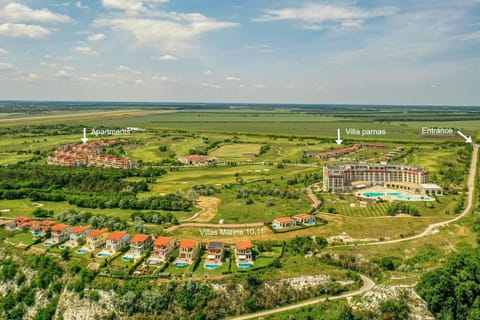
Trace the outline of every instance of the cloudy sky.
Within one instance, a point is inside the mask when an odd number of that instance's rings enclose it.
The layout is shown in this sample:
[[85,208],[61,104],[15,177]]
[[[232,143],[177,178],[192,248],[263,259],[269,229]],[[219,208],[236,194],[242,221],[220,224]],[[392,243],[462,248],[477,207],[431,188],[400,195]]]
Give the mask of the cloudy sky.
[[431,104],[480,105],[480,0],[380,0],[358,1],[240,0],[16,0],[0,0],[0,99],[59,100],[251,102],[394,104]]

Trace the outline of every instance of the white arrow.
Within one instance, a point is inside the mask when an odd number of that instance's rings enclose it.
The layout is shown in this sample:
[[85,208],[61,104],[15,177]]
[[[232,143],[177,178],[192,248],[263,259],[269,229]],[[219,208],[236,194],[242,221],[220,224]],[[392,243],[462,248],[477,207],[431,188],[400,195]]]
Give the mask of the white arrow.
[[343,140],[341,138],[340,132],[340,128],[338,128],[337,131],[337,136],[338,136],[337,140],[335,140],[337,144],[340,144],[338,145],[342,144]]
[[461,132],[459,131],[456,132],[463,137],[466,141],[464,142],[468,143],[472,143],[472,138],[473,137],[469,136],[468,137]]
[[86,136],[86,128],[84,128],[83,131],[83,138],[81,139],[84,144],[88,141],[88,138]]

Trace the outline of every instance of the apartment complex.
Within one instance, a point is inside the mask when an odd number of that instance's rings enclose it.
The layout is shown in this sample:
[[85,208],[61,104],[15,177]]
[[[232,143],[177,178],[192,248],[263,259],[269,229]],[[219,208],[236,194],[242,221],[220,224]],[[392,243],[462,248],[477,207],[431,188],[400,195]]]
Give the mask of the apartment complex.
[[51,165],[71,167],[76,167],[91,166],[107,168],[127,169],[131,169],[135,168],[135,163],[133,160],[109,155],[104,155],[104,148],[110,146],[120,143],[124,143],[124,140],[118,140],[106,141],[100,140],[89,143],[81,144],[67,144],[61,145],[55,153],[47,158],[47,164]]
[[402,189],[418,192],[424,191],[422,185],[427,185],[429,180],[429,172],[420,167],[400,164],[389,164],[383,162],[381,163],[354,163],[338,165],[328,165],[323,167],[323,190],[335,193],[340,193],[364,187],[377,185],[386,187]]

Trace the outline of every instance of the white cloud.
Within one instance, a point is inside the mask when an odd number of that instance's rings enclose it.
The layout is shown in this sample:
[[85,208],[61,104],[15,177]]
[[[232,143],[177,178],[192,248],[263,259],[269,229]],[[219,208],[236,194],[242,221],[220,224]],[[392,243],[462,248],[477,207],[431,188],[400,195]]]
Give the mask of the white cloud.
[[134,81],[135,83],[135,85],[139,86],[143,86],[145,83],[143,80],[139,79],[138,79]]
[[211,76],[213,73],[213,71],[211,70],[206,70],[202,73],[206,76]]
[[152,80],[156,81],[160,80],[158,81],[169,81],[170,79],[168,77],[164,76],[154,76],[153,75]]
[[10,63],[0,62],[0,72],[10,72],[15,70],[15,67],[11,64]]
[[241,79],[237,77],[232,76],[228,76],[224,79],[227,81],[240,81]]
[[105,26],[109,27],[116,32],[123,32],[133,37],[139,45],[148,46],[159,47],[167,51],[174,52],[190,48],[193,40],[206,33],[227,28],[238,26],[238,23],[232,22],[218,21],[198,13],[186,13],[164,12],[156,12],[157,18],[122,18],[100,19],[95,21],[94,25],[100,27]]
[[275,10],[267,10],[265,14],[259,18],[253,19],[253,21],[262,22],[289,20],[300,22],[301,26],[307,29],[318,30],[327,26],[330,27],[338,25],[343,28],[359,27],[368,19],[376,17],[383,17],[392,15],[396,12],[396,8],[390,7],[385,7],[364,9],[356,7],[329,5],[313,4],[308,4],[302,7],[292,8],[287,8]]
[[30,81],[34,81],[39,79],[39,75],[35,73],[29,73],[28,77],[27,75],[27,80]]
[[98,34],[91,35],[86,39],[89,41],[101,41],[106,39],[106,35],[102,33],[98,33]]
[[168,2],[168,0],[102,0],[102,4],[105,8],[110,9],[121,10],[132,13],[136,13],[144,11],[155,8],[159,4]]
[[81,1],[77,1],[75,4],[75,7],[81,9],[88,9],[88,6],[83,5]]
[[54,74],[54,77],[60,79],[70,79],[72,77],[71,73],[66,70],[62,69],[60,70]]
[[7,55],[8,53],[8,51],[2,48],[0,48],[0,54]]
[[10,3],[0,10],[0,17],[10,22],[37,22],[50,23],[54,22],[63,23],[72,22],[73,20],[69,17],[65,15],[54,13],[47,9],[37,9],[39,10],[32,9],[25,5],[18,3]]
[[157,57],[152,57],[153,60],[170,61],[175,61],[180,60],[177,57],[169,54],[167,54]]
[[124,72],[130,71],[132,69],[129,67],[124,65],[120,65],[117,69],[117,71]]
[[93,81],[93,79],[89,77],[85,76],[82,76],[78,78],[78,80],[84,82],[88,82]]
[[261,89],[265,88],[265,85],[261,84],[255,84],[251,86],[256,89]]
[[206,82],[202,82],[204,83],[201,83],[201,86],[208,88],[216,89],[220,89],[221,87],[220,85]]
[[84,55],[93,56],[97,56],[100,54],[92,49],[93,48],[81,46],[78,46],[72,50],[75,52]]
[[0,24],[0,36],[5,36],[17,38],[22,38],[39,39],[44,38],[50,35],[50,31],[43,27],[36,25],[17,24],[9,23]]

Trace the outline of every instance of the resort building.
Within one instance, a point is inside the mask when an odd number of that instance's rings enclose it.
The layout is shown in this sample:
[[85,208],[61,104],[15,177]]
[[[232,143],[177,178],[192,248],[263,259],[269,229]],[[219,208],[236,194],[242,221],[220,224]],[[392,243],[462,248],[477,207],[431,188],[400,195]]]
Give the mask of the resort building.
[[183,156],[178,158],[178,161],[186,165],[208,165],[217,161],[217,158],[215,157],[203,155],[186,155],[188,156]]
[[220,241],[211,241],[207,243],[207,258],[205,261],[205,265],[218,265],[222,264],[224,256],[224,243]]
[[108,229],[106,228],[102,228],[104,229],[99,229],[90,231],[86,236],[86,247],[90,250],[94,250],[101,247],[105,245],[106,239],[108,236]]
[[197,240],[191,239],[186,239],[188,240],[184,240],[180,241],[179,248],[179,256],[177,260],[179,262],[183,262],[190,263],[194,262],[197,258],[200,250],[199,242]]
[[253,253],[252,255],[253,243],[249,240],[241,240],[236,243],[235,250],[236,261],[237,265],[241,267],[249,265],[253,265]]
[[323,190],[334,193],[342,193],[362,188],[373,186],[378,186],[406,190],[416,193],[421,193],[425,190],[421,185],[427,185],[429,180],[429,172],[420,167],[411,165],[399,164],[389,164],[383,162],[381,163],[361,163],[337,165],[328,165],[323,167]]
[[129,243],[130,239],[130,235],[126,232],[128,231],[116,231],[114,232],[113,232],[109,235],[108,236],[106,240],[106,250],[112,252],[110,253],[114,253],[120,251],[122,247],[126,246]]
[[0,226],[4,226],[7,230],[11,231],[16,229],[16,224],[14,220],[3,220],[1,221],[0,222]]
[[59,224],[51,227],[51,239],[53,243],[60,243],[68,239],[69,239],[70,232],[72,228],[71,226],[64,224]]
[[351,147],[336,150],[326,151],[309,151],[305,152],[305,156],[308,157],[316,157],[320,159],[326,159],[335,158],[340,156],[344,156],[355,152],[361,149],[366,148],[372,148],[381,149],[386,148],[386,146],[381,144],[367,143],[365,144],[356,144]]
[[294,227],[298,224],[296,224],[296,220],[290,217],[281,217],[273,220],[272,224],[272,228],[277,229],[292,227]]
[[80,226],[72,228],[70,232],[70,240],[74,246],[78,245],[80,240],[86,238],[86,235],[92,231],[92,226],[90,225],[86,225],[88,226]]
[[47,158],[47,164],[51,165],[71,167],[76,167],[91,166],[107,168],[127,169],[131,169],[135,168],[135,162],[130,159],[117,157],[103,154],[103,148],[120,143],[123,143],[127,140],[121,140],[101,141],[102,140],[84,144],[67,144],[61,145],[55,153]]
[[32,220],[30,217],[17,217],[15,220],[16,227],[20,229],[25,228],[23,227],[29,228],[31,225],[33,221]]
[[130,241],[130,249],[128,253],[128,256],[134,257],[138,257],[142,256],[145,252],[151,248],[152,244],[152,238],[148,235],[142,234],[138,234],[134,236],[133,236]]
[[298,214],[292,217],[296,220],[297,224],[312,225],[314,225],[316,220],[316,217],[313,215],[305,213],[301,213],[303,214]]
[[155,241],[153,247],[153,255],[156,257],[160,258],[161,260],[165,260],[176,247],[177,245],[176,241],[173,238],[169,237],[158,237]]

